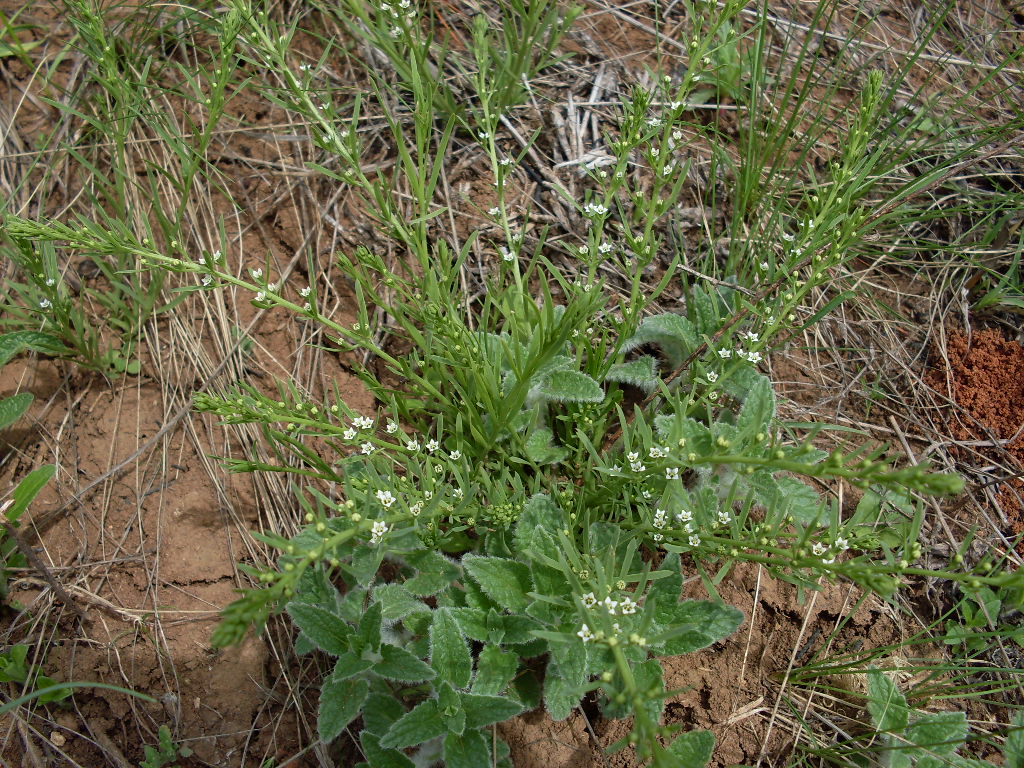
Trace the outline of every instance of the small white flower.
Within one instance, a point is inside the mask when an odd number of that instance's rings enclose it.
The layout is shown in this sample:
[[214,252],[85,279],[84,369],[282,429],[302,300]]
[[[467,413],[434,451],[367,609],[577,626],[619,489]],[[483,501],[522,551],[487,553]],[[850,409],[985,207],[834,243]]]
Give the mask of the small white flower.
[[421,513],[423,506],[423,502],[415,502],[409,509],[410,514],[415,517]]
[[50,300],[45,298],[39,301],[39,305],[41,309],[46,309],[51,308],[52,304]]
[[827,558],[822,558],[822,563],[825,565],[830,565],[834,563],[835,562],[835,558],[836,557],[832,556]]
[[453,450],[450,454],[450,459],[454,461],[458,461],[462,456],[461,451],[457,450]]
[[220,261],[222,258],[222,254],[220,250],[218,249],[213,252],[212,257],[212,261],[216,262]]
[[598,203],[588,203],[583,206],[583,214],[590,217],[596,217],[606,215],[609,209],[605,205]]
[[627,460],[630,462],[636,462],[639,458],[639,453],[631,451],[627,453]]
[[464,490],[461,488],[456,488],[452,491],[454,498],[458,499],[462,499],[464,496]]
[[849,543],[847,539],[843,537],[837,537],[834,543],[835,548],[840,551],[845,551],[849,549]]
[[718,520],[721,525],[726,525],[731,522],[731,516],[727,510],[721,510],[718,514]]
[[255,269],[251,269],[250,272],[252,277],[257,280],[261,279],[263,275],[263,271],[262,268],[257,268]]
[[389,531],[389,527],[385,521],[375,521],[372,526],[370,543],[373,544],[379,543],[384,535]]
[[664,535],[660,533],[655,533],[657,534],[653,534],[652,539],[656,542],[660,542],[664,539]]
[[377,499],[386,509],[392,506],[396,500],[393,494],[388,490],[379,490],[375,493]]
[[597,600],[593,592],[588,592],[581,597],[581,600],[586,608],[592,608],[597,605]]
[[658,446],[652,446],[649,450],[649,457],[653,459],[657,459],[664,458],[668,453],[662,448]]
[[56,284],[56,280],[52,277],[50,277],[45,280],[45,285],[48,287],[52,287]]
[[619,605],[618,601],[612,600],[610,596],[603,599],[603,604],[607,610],[610,615],[616,615],[616,609]]
[[386,425],[385,430],[388,434],[394,434],[398,431],[399,425],[394,420],[389,420]]
[[357,435],[357,431],[352,428],[346,428],[343,433],[343,439],[347,441],[351,441],[355,439]]
[[756,364],[762,361],[762,356],[759,352],[755,351],[751,351],[746,354],[746,358],[751,364]]
[[499,250],[503,261],[507,263],[513,262],[516,258],[516,254],[504,246],[499,246]]
[[213,281],[212,275],[207,274],[201,278],[201,282],[204,287],[207,287],[211,285]]
[[312,289],[308,286],[299,290],[299,295],[304,298],[309,297]]
[[637,603],[627,596],[622,599],[621,606],[621,613],[624,615],[630,615],[635,614],[639,604]]
[[268,292],[276,292],[277,288],[277,284],[275,283],[268,283],[267,288]]
[[680,476],[680,468],[676,467],[667,467],[665,470],[665,476],[667,480],[678,480]]
[[789,242],[793,242],[795,238],[794,235],[786,232],[783,232],[781,236],[784,241]]
[[759,340],[759,335],[756,333],[751,331],[747,331],[742,334],[743,338],[744,338],[752,343],[757,343]]
[[594,638],[594,634],[590,629],[587,624],[583,624],[580,630],[576,633],[581,639],[585,643],[592,641]]
[[578,251],[581,255],[585,255],[589,253],[589,245],[585,244],[579,246]]
[[424,492],[424,498],[429,501],[433,498],[433,491],[429,490],[428,490]]
[[717,381],[718,377],[717,373],[713,371],[707,373],[707,379],[709,383],[713,383]]
[[363,416],[358,416],[353,419],[352,424],[355,428],[360,430],[373,429],[374,423],[371,418]]
[[401,36],[401,30],[399,26],[394,26],[390,28],[389,33],[391,37],[396,39]]
[[812,553],[816,556],[820,556],[824,554],[827,549],[825,545],[819,542],[815,542],[812,546]]
[[499,165],[503,167],[507,167],[511,165],[513,161],[509,158],[505,157],[499,161]]
[[692,522],[686,522],[683,527],[683,531],[688,534],[694,533],[694,526]]
[[675,515],[677,521],[682,522],[680,523],[691,521],[693,518],[693,513],[688,510],[684,509]]
[[311,305],[309,302],[305,302],[303,306],[303,310],[306,311],[310,311],[311,309]]
[[425,449],[430,453],[433,453],[438,450],[439,446],[439,441],[432,439],[426,443]]
[[364,455],[369,455],[373,453],[374,449],[373,443],[368,442],[364,442],[360,447],[361,453]]
[[601,254],[605,254],[609,253],[614,250],[614,246],[609,243],[603,243],[598,246],[598,250]]
[[630,462],[630,467],[633,472],[640,473],[646,471],[646,466],[642,462],[638,461]]
[[492,216],[496,216],[500,214],[500,208],[497,206],[495,206],[488,209],[487,213]]
[[696,534],[693,534],[688,537],[688,542],[691,547],[696,547],[700,545],[701,541],[700,536]]
[[718,350],[718,354],[720,358],[724,359],[728,359],[732,357],[732,350],[723,348]]
[[266,292],[261,290],[256,293],[255,297],[255,301],[262,302],[266,299]]
[[653,526],[660,529],[664,528],[667,523],[667,511],[660,509],[656,509],[653,520]]
[[652,498],[652,495],[650,491],[646,489],[645,489],[641,491],[641,495],[644,499],[648,499],[648,500]]
[[417,452],[420,448],[420,443],[415,439],[409,439],[406,444],[406,448],[411,452]]
[[617,622],[613,622],[612,627],[613,630],[615,634],[619,634],[621,632],[621,628],[619,623]]
[[769,263],[767,261],[764,261],[760,262],[759,267],[762,271],[768,271],[769,267]]

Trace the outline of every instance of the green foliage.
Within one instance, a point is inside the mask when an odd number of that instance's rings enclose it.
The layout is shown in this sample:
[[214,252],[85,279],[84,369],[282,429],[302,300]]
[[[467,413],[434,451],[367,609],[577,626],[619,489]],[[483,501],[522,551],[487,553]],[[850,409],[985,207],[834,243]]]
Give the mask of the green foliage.
[[[879,755],[882,765],[888,768],[939,768],[943,766],[957,766],[961,768],[990,768],[992,763],[963,756],[959,754],[968,739],[970,730],[965,712],[959,711],[924,712],[910,708],[906,698],[886,674],[876,669],[868,671],[868,691],[867,708],[875,732],[871,736],[871,751]],[[1024,712],[1018,711],[1010,725],[1004,748],[1004,766],[1020,765],[1024,760],[1024,743],[1020,734],[1024,731]],[[854,747],[843,750],[853,757],[859,754]]]
[[[27,692],[59,686],[53,679],[41,673],[39,667],[28,662],[28,654],[30,650],[30,646],[23,644],[15,644],[0,654],[0,682],[14,682],[20,684]],[[71,688],[56,687],[56,689],[41,693],[36,698],[41,703],[57,702],[68,698],[72,692]]]
[[191,756],[192,750],[185,746],[177,746],[174,742],[170,729],[165,725],[161,725],[158,731],[158,737],[159,741],[156,747],[144,745],[144,759],[140,763],[140,768],[173,768],[178,758],[187,758]]

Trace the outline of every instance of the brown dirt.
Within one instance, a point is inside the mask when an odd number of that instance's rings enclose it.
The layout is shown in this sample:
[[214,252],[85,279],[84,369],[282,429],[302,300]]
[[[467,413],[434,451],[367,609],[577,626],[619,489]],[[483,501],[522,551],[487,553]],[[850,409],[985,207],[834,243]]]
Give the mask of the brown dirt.
[[[956,442],[950,446],[950,453],[959,460],[972,464],[991,480],[1006,478],[992,484],[996,502],[992,510],[1003,513],[1003,533],[1010,538],[1024,534],[1024,377],[1024,346],[1014,340],[1007,340],[998,329],[985,329],[968,332],[954,330],[948,334],[945,349],[933,352],[932,366],[925,381],[953,407],[944,408],[943,414],[948,433]],[[979,458],[988,458],[994,464],[983,469],[977,466]]]

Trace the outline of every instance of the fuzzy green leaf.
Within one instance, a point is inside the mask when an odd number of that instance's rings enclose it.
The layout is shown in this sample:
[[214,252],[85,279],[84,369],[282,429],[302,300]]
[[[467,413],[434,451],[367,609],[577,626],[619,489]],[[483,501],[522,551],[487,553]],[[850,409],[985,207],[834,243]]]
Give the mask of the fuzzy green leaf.
[[645,344],[652,343],[657,344],[665,353],[674,367],[679,365],[700,343],[699,337],[693,325],[687,318],[671,313],[646,318],[634,335],[623,344],[623,351],[627,352]]
[[466,713],[466,727],[470,729],[482,728],[493,723],[502,722],[519,714],[523,709],[520,704],[508,698],[496,696],[471,694],[462,694],[462,706]]
[[400,584],[384,584],[374,589],[374,600],[381,604],[382,620],[399,620],[417,612],[429,612],[430,608],[426,604],[419,600],[404,586]]
[[564,460],[569,455],[565,448],[553,444],[554,436],[551,430],[546,428],[539,428],[532,432],[526,442],[525,448],[526,452],[526,458],[531,462],[538,465],[543,465],[557,463]]
[[402,749],[420,744],[443,734],[447,731],[435,700],[429,699],[418,705],[394,723],[380,742],[380,747]]
[[566,719],[581,699],[586,679],[586,654],[581,644],[577,642],[550,642],[551,654],[544,682],[544,699],[547,711],[554,720],[558,721]]
[[341,656],[349,650],[349,639],[352,633],[351,629],[345,621],[331,612],[320,607],[304,603],[291,601],[286,609],[293,621],[302,631],[304,636],[321,650],[336,656]]
[[909,710],[906,699],[896,686],[888,677],[878,670],[873,669],[868,672],[868,699],[867,706],[876,730],[889,733],[902,733],[909,723]]
[[410,683],[417,683],[432,679],[437,675],[432,667],[408,651],[390,644],[382,644],[380,648],[382,660],[373,666],[373,671],[380,676],[393,680]]
[[689,600],[673,605],[669,611],[666,606],[657,605],[658,617],[664,617],[663,627],[670,633],[677,629],[683,630],[666,640],[661,655],[678,655],[692,652],[709,646],[727,637],[737,630],[744,620],[744,614],[737,608],[709,601]]
[[358,716],[369,691],[369,683],[364,679],[336,680],[332,677],[324,681],[321,690],[318,724],[318,736],[326,744],[332,742],[350,722]]
[[757,375],[745,396],[737,421],[737,430],[742,434],[752,435],[764,430],[774,417],[776,408],[775,393],[770,380],[762,375]]
[[557,402],[582,402],[601,403],[604,398],[604,391],[596,381],[588,375],[578,371],[566,370],[557,370],[551,372],[536,389],[537,393],[546,400]]
[[417,571],[416,575],[404,582],[403,586],[412,594],[418,596],[430,596],[438,593],[459,577],[459,572],[454,563],[442,554],[434,550],[419,550],[406,556],[407,563]]
[[467,716],[459,693],[447,682],[442,682],[439,688],[437,701],[439,713],[447,729],[451,733],[461,734],[465,729]]
[[518,658],[515,654],[509,653],[494,645],[487,645],[481,651],[478,658],[476,676],[473,683],[472,690],[474,694],[489,695],[497,695],[503,692],[515,676],[519,668]]
[[527,502],[517,521],[513,541],[517,553],[521,558],[532,559],[539,555],[558,557],[557,546],[548,531],[557,530],[563,527],[563,511],[545,494],[534,494]]
[[964,744],[969,730],[965,713],[961,711],[947,711],[949,712],[929,713],[920,716],[904,731],[907,741],[936,755],[943,756],[951,755]]
[[353,677],[373,667],[373,662],[367,659],[362,658],[351,652],[347,652],[338,656],[332,674],[332,678],[339,681]]
[[462,633],[470,638],[479,642],[487,642],[489,631],[487,624],[487,614],[479,608],[459,607],[448,609],[456,621]]
[[64,346],[57,337],[39,331],[17,331],[0,335],[0,367],[4,366],[14,356],[27,349],[51,356],[68,356],[72,351]]
[[360,734],[360,745],[372,768],[415,768],[415,763],[397,749],[385,749],[380,746],[380,739],[368,730],[363,730]]
[[485,738],[479,731],[468,730],[461,734],[449,733],[444,739],[444,757],[446,768],[481,768],[490,764],[490,756]]
[[668,748],[668,752],[679,761],[678,768],[704,768],[712,756],[715,744],[715,738],[713,732],[706,730],[694,730],[679,735]]
[[377,652],[380,646],[381,635],[382,607],[380,603],[373,603],[366,611],[361,618],[359,626],[353,639],[353,649],[361,652],[367,650]]
[[11,522],[16,522],[46,484],[56,472],[56,465],[44,465],[31,472],[22,479],[11,495],[14,502],[6,511],[6,519]]
[[651,392],[657,385],[660,379],[656,359],[646,355],[635,360],[613,365],[605,376],[605,380],[615,382],[627,384],[641,389],[646,392]]
[[364,704],[362,714],[363,718],[364,732],[368,731],[378,736],[383,736],[397,720],[401,718],[405,713],[403,706],[392,694],[371,693]]
[[464,568],[480,586],[484,592],[501,606],[511,611],[520,612],[525,610],[531,599],[526,595],[531,589],[531,583],[529,569],[521,563],[510,559],[467,555],[463,560]]
[[23,392],[0,400],[0,430],[5,429],[22,417],[24,413],[28,410],[34,398],[32,394],[27,392]]
[[450,609],[441,608],[436,611],[429,633],[431,656],[431,665],[442,680],[450,682],[455,688],[465,688],[469,683],[472,667],[472,662],[468,646]]

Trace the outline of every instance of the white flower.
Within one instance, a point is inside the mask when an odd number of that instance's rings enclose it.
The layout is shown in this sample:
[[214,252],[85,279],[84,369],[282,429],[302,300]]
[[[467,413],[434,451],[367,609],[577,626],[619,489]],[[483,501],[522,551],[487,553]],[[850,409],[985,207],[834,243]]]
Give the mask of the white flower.
[[621,606],[621,613],[624,615],[630,615],[635,614],[638,607],[637,603],[627,596],[622,599]]
[[763,261],[759,263],[759,268],[763,271],[768,271],[770,265],[767,261]]
[[389,527],[385,521],[375,521],[372,526],[370,543],[373,544],[379,543],[384,535],[389,531]]
[[822,563],[826,565],[830,565],[834,563],[835,562],[835,558],[834,556],[826,558],[822,558]]
[[584,245],[579,246],[578,251],[580,254],[585,255],[589,253],[589,246],[586,244],[582,244]]
[[688,539],[688,542],[691,547],[696,547],[701,544],[701,540],[699,535],[695,534],[691,534]]
[[812,546],[812,553],[816,556],[820,556],[824,554],[827,549],[825,545],[819,542],[815,542]]
[[424,492],[424,498],[427,500],[431,500],[433,497],[433,491],[429,490],[428,490]]
[[675,515],[676,520],[682,523],[692,521],[693,517],[693,513],[688,510],[684,509]]
[[370,429],[373,428],[374,424],[373,420],[368,417],[360,416],[354,418],[352,422],[353,427],[360,430]]
[[308,297],[311,292],[311,288],[308,286],[299,290],[299,295],[304,298]]
[[201,278],[201,282],[204,287],[207,287],[211,285],[213,281],[212,275],[207,274]]
[[609,209],[605,205],[598,203],[588,203],[583,206],[583,214],[590,217],[602,216],[607,214]]
[[430,453],[434,453],[439,447],[439,442],[433,439],[429,441],[425,445],[426,450]]
[[757,333],[750,331],[746,331],[741,335],[746,339],[752,343],[756,343],[759,341],[759,337]]
[[385,430],[388,434],[394,434],[398,431],[399,425],[394,420],[389,420],[386,425]]
[[305,311],[309,311],[311,310],[311,306],[310,302],[305,302],[303,306],[303,310]]
[[497,206],[495,206],[488,209],[487,213],[492,216],[496,216],[500,214],[500,208]]
[[454,461],[458,461],[462,456],[461,451],[457,450],[453,450],[450,454],[450,459]]
[[510,263],[514,261],[516,257],[515,253],[504,246],[499,246],[499,250],[501,254],[502,260],[507,263]]
[[415,439],[411,439],[406,442],[406,447],[410,452],[414,452],[418,451],[420,447],[420,443]]
[[44,297],[39,303],[40,309],[46,309],[51,308],[52,304],[50,300]]
[[655,512],[653,520],[653,526],[659,529],[664,528],[667,523],[667,511],[658,508]]
[[462,499],[464,495],[464,492],[462,488],[455,488],[452,492],[454,497],[457,499]]
[[503,167],[509,167],[513,162],[511,158],[506,157],[499,160],[499,165]]
[[663,458],[667,455],[666,450],[658,446],[652,446],[649,451],[649,458],[656,459]]
[[213,252],[212,256],[212,260],[215,262],[220,261],[222,257],[222,252],[218,249]]
[[396,39],[401,36],[401,30],[398,26],[390,27],[389,33],[391,37]]
[[614,250],[614,246],[609,243],[603,243],[598,246],[598,251],[602,254],[606,254]]
[[721,510],[718,514],[718,520],[721,525],[726,525],[731,522],[731,518],[727,510]]
[[45,280],[45,285],[48,287],[52,287],[56,284],[56,280],[52,277],[50,277]]
[[630,463],[630,467],[632,471],[637,473],[644,472],[647,468],[639,461],[635,461]]
[[652,539],[656,542],[660,542],[664,539],[664,535],[660,533],[657,533],[652,536]]
[[368,442],[364,442],[360,447],[361,453],[365,455],[369,455],[373,453],[374,447],[372,443]]
[[718,354],[720,358],[724,359],[728,359],[732,357],[732,350],[723,348],[718,350]]
[[843,537],[837,537],[834,543],[835,548],[840,551],[846,551],[849,547],[849,543],[847,539]]
[[386,508],[388,508],[392,506],[396,500],[393,494],[388,490],[380,490],[376,491],[376,499]]
[[251,276],[258,281],[263,276],[263,272],[262,268],[250,269]]
[[615,615],[616,609],[619,605],[618,601],[612,600],[610,596],[603,599],[603,604],[607,610],[610,615]]
[[783,232],[781,236],[783,240],[787,242],[791,242],[795,239],[793,235],[789,233]]
[[713,371],[707,373],[707,379],[709,383],[713,383],[717,381],[718,377],[717,373]]
[[410,514],[415,517],[421,513],[423,506],[423,502],[415,502],[409,509]]
[[652,495],[650,491],[646,489],[645,489],[641,491],[641,495],[644,499],[648,499],[648,500],[652,498]]
[[621,632],[621,628],[619,623],[615,622],[612,624],[612,628],[615,633],[618,634]]
[[356,429],[351,428],[346,428],[343,433],[343,439],[347,441],[351,441],[355,439],[357,435]]
[[580,630],[576,633],[581,639],[585,643],[592,641],[594,638],[594,634],[590,629],[587,624],[583,624]]
[[627,457],[626,457],[629,462],[636,462],[639,458],[639,453],[631,451],[627,453]]
[[265,301],[266,297],[266,293],[262,290],[257,292],[255,297],[255,301],[260,302]]
[[588,592],[581,597],[581,600],[586,608],[592,608],[597,605],[597,600],[593,592]]
[[272,292],[276,292],[277,288],[277,284],[275,283],[268,283],[267,288],[268,291]]
[[680,475],[680,468],[676,467],[667,467],[665,470],[665,476],[667,480],[675,480],[679,479]]

